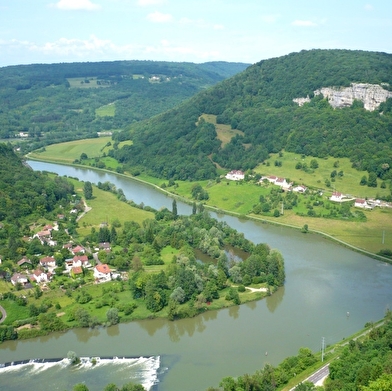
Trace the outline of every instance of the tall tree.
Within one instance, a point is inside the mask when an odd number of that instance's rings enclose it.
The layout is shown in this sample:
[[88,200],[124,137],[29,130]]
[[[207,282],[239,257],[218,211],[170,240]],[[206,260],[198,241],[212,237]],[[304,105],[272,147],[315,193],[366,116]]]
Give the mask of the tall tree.
[[93,195],[93,190],[91,182],[87,181],[86,181],[84,185],[83,192],[84,190],[84,195],[87,200],[92,199]]

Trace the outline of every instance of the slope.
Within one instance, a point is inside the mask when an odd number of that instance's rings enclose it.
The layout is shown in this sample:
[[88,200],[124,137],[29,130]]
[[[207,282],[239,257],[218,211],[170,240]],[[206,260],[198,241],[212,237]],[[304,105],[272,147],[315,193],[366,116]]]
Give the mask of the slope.
[[[130,132],[124,132],[118,135],[118,140],[132,139],[134,144],[112,152],[113,156],[122,162],[133,166],[137,166],[158,177],[180,179],[204,179],[217,177],[215,162],[226,169],[252,169],[268,157],[269,153],[285,150],[321,158],[327,155],[350,158],[356,168],[372,172],[384,180],[391,179],[392,153],[392,99],[388,99],[373,111],[365,110],[361,101],[354,101],[352,105],[335,110],[322,95],[315,95],[315,91],[324,87],[346,87],[353,83],[377,84],[387,91],[392,83],[392,55],[384,53],[341,50],[311,50],[259,62],[236,75],[199,94],[172,110],[132,127]],[[217,116],[217,122],[228,125],[244,134],[237,134],[224,147],[217,138],[214,125],[199,119],[202,114],[212,114]],[[309,96],[309,102],[299,106],[293,99]]]

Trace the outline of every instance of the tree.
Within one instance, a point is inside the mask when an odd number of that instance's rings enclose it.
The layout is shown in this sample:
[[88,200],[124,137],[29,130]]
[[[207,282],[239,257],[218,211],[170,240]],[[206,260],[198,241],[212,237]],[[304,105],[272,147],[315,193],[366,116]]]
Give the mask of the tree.
[[318,161],[316,159],[312,159],[310,162],[310,167],[313,169],[317,169],[319,166]]
[[78,383],[80,384],[76,384],[73,388],[73,391],[89,391],[88,387],[84,384],[82,383]]
[[83,187],[84,195],[84,196],[87,200],[92,199],[93,195],[93,190],[91,182],[87,181],[84,184],[84,189]]
[[119,318],[118,309],[116,308],[111,308],[107,311],[106,316],[108,321],[110,325],[114,325],[119,323]]
[[369,174],[367,184],[368,187],[377,187],[377,177],[376,173],[372,172],[370,173]]
[[177,219],[178,215],[177,207],[177,203],[175,199],[174,199],[172,203],[172,212],[174,219]]
[[70,351],[67,353],[67,357],[71,364],[74,365],[79,363],[80,361],[79,357],[77,355],[74,351]]

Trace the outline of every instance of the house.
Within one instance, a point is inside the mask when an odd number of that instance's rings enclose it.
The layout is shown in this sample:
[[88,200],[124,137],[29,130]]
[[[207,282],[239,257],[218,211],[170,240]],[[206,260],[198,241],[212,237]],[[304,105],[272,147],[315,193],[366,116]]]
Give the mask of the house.
[[75,255],[79,253],[81,253],[85,254],[86,250],[82,246],[78,245],[73,248],[72,248],[71,252]]
[[99,250],[101,250],[110,251],[111,249],[110,243],[106,242],[101,242],[103,243],[99,243]]
[[367,209],[371,209],[372,207],[373,206],[369,205],[365,199],[356,199],[354,205],[354,207],[362,208]]
[[63,248],[68,250],[71,251],[73,244],[71,243],[67,243],[63,245]]
[[43,271],[39,269],[36,269],[31,276],[32,277],[30,278],[38,283],[44,282],[48,282],[50,274]]
[[14,286],[18,283],[22,284],[24,286],[28,284],[30,282],[25,274],[18,273],[14,273],[11,278],[11,282]]
[[292,188],[292,191],[300,193],[305,193],[307,189],[307,187],[303,185],[297,185]]
[[94,267],[94,278],[99,281],[101,282],[110,281],[111,279],[111,271],[108,265],[106,264],[100,264]]
[[70,271],[70,275],[75,278],[75,277],[79,275],[83,275],[83,271],[82,267],[78,266],[79,267],[73,267]]
[[285,178],[280,178],[280,177],[276,179],[275,184],[275,185],[279,186],[283,189],[287,190],[291,188],[291,183],[287,182]]
[[328,199],[332,200],[330,201],[341,202],[343,198],[343,194],[339,192],[333,192],[331,197]]
[[48,257],[41,258],[40,261],[40,265],[44,267],[46,269],[54,269],[56,266],[56,262],[55,258],[51,256],[46,256]]
[[226,174],[225,178],[229,180],[233,180],[237,181],[242,180],[246,177],[245,176],[244,172],[243,172],[239,170],[233,170]]
[[17,265],[21,267],[32,267],[32,263],[31,260],[24,256],[22,259],[17,262]]
[[44,230],[36,233],[33,237],[39,239],[42,245],[48,241],[51,237],[51,231],[49,230]]

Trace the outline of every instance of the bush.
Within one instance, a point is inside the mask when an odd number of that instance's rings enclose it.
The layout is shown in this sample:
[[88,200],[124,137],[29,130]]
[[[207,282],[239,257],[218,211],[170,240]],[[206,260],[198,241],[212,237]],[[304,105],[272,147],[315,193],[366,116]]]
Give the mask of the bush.
[[245,292],[246,289],[244,285],[239,285],[238,288],[238,292]]

